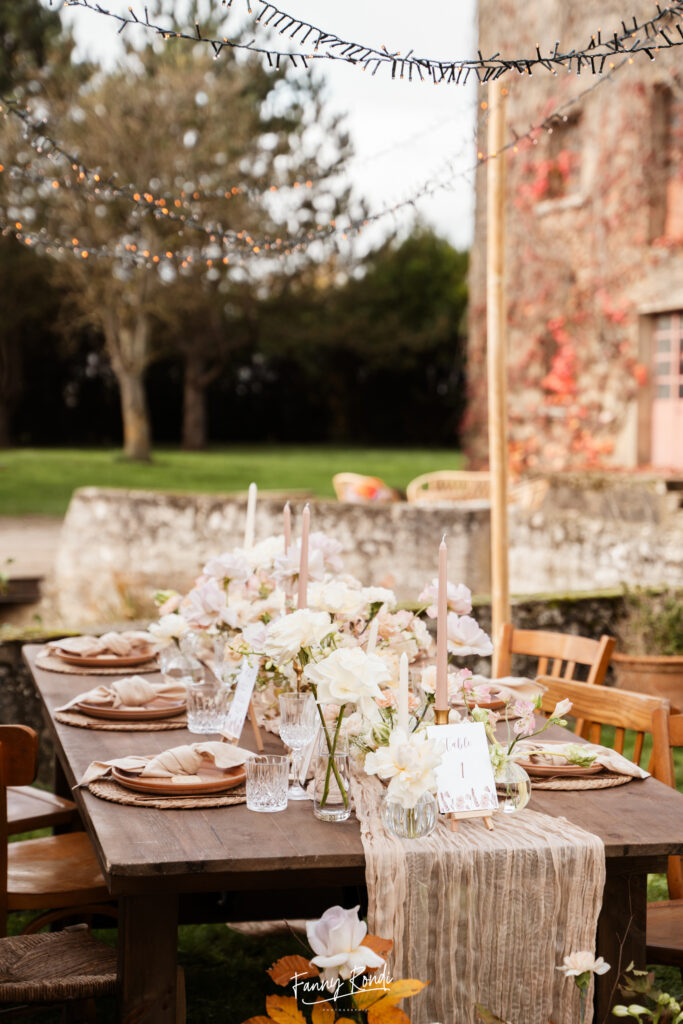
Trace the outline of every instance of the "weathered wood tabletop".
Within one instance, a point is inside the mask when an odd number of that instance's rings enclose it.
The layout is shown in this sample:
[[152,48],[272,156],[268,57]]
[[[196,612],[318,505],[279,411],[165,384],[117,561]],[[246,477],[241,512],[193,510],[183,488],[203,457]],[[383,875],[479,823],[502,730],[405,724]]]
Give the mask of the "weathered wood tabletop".
[[[331,825],[314,819],[309,802],[295,802],[277,814],[256,814],[242,805],[202,810],[159,810],[121,805],[96,798],[85,789],[75,789],[75,797],[110,891],[119,901],[119,964],[121,976],[121,1020],[127,1024],[173,1024],[175,1017],[176,948],[179,907],[197,921],[217,914],[224,920],[315,915],[342,897],[343,888],[364,885],[364,855],[356,820]],[[667,854],[683,853],[683,796],[651,778],[611,789],[580,791],[533,791],[531,807],[551,815],[563,816],[602,838],[606,848],[607,880],[598,931],[598,952],[614,965],[620,963],[644,963],[646,874],[665,870]],[[77,694],[101,683],[101,677],[54,673],[36,667],[37,644],[23,649],[50,722],[58,757],[69,788],[76,785],[91,762],[128,754],[148,754],[199,739],[185,730],[154,732],[110,732],[77,728],[55,722],[51,712]],[[607,1015],[615,977],[613,971],[599,980],[596,996],[598,1020]],[[464,822],[462,828],[481,828],[478,822]],[[222,893],[220,905],[211,894]]]

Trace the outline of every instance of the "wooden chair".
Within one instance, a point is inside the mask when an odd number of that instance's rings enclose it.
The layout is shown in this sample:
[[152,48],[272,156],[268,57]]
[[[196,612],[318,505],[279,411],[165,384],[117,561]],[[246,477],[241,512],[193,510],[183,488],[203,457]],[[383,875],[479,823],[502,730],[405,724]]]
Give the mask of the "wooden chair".
[[395,502],[400,500],[399,493],[384,482],[380,478],[347,472],[333,475],[333,485],[337,499],[341,502],[360,504],[380,502]]
[[[647,943],[647,963],[658,964],[677,967],[683,972],[683,857],[669,857],[667,877],[670,900],[649,903],[647,909],[646,939]],[[671,750],[676,747],[683,747],[683,714],[671,715],[668,721],[669,735],[669,757],[655,768],[654,774],[663,782],[676,788],[673,761]]]
[[[0,729],[0,918],[1,935],[6,936],[7,910],[37,909],[49,906],[70,907],[106,898],[107,891],[85,832],[8,844],[7,786],[29,786],[36,773],[38,743],[36,733],[27,727],[2,725]],[[48,934],[0,937],[0,1004],[14,1003],[29,1004],[88,1000],[98,995],[114,994],[117,983],[116,951],[94,940],[85,926]]]
[[591,685],[602,685],[615,644],[615,639],[603,634],[599,640],[551,631],[537,631],[516,629],[509,622],[502,625],[500,637],[497,642],[498,668],[500,676],[511,675],[511,655],[524,655],[538,659],[537,674],[558,677],[569,680],[574,679],[577,666],[588,666],[588,675],[585,682]]
[[63,826],[77,826],[79,818],[75,803],[51,793],[31,786],[7,787],[7,806],[8,834],[13,835],[45,828],[53,828]]
[[603,725],[615,727],[614,749],[623,755],[626,729],[635,732],[634,752],[630,760],[640,765],[645,734],[652,734],[653,747],[648,769],[659,778],[666,773],[671,757],[669,737],[670,702],[663,698],[547,676],[540,675],[537,680],[547,689],[542,697],[542,710],[546,713],[551,713],[558,702],[566,698],[572,701],[571,715],[586,722],[586,736],[591,742],[600,744]]
[[429,504],[440,502],[454,502],[472,500],[488,500],[490,495],[490,474],[486,472],[446,471],[440,471],[420,475],[409,483],[406,492],[408,503]]

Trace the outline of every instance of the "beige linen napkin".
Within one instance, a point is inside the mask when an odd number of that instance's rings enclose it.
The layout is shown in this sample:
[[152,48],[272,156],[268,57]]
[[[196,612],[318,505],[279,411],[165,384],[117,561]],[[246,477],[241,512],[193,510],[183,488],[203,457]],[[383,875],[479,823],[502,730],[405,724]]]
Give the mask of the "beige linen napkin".
[[48,642],[47,649],[83,657],[94,657],[107,655],[126,656],[132,656],[149,648],[158,649],[158,643],[152,635],[144,631],[131,630],[119,633],[115,632],[109,632],[97,637],[87,635],[74,637],[70,637]]
[[122,706],[131,707],[142,707],[158,697],[174,700],[184,699],[186,693],[185,686],[181,683],[172,681],[160,683],[153,683],[138,675],[132,675],[106,685],[101,685],[89,691],[80,694],[56,710],[65,711],[84,701],[106,707],[118,708]]
[[[561,755],[566,753],[568,748],[580,746],[582,752],[595,755],[595,762],[616,773],[642,779],[649,777],[650,774],[614,750],[599,745],[588,743],[567,743],[560,741],[553,741],[537,742],[533,740],[522,740],[516,744],[513,753],[513,759],[528,759],[530,754],[536,753]],[[538,762],[542,764],[553,763],[558,766],[558,775],[567,764],[561,757],[549,758],[549,762]]]
[[104,761],[94,761],[87,768],[79,785],[86,786],[93,780],[104,777],[109,774],[112,767],[128,771],[139,771],[140,776],[166,778],[194,776],[204,761],[221,769],[227,769],[240,766],[250,757],[254,756],[252,752],[232,744],[216,741],[180,746],[166,750],[156,755],[146,756],[131,755]]

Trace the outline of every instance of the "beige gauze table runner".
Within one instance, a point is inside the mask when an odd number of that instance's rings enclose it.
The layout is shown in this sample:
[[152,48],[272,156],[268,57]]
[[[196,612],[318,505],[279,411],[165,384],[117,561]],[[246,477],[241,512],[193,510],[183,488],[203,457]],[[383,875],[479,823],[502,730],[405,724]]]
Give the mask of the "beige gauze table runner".
[[[567,821],[525,809],[514,815],[494,814],[495,831],[488,832],[480,818],[460,822],[458,832],[452,832],[442,817],[431,837],[403,841],[385,831],[379,809],[384,789],[378,779],[358,774],[352,779],[352,790],[365,854],[369,933],[393,939],[394,947],[389,962],[391,977],[429,980],[429,986],[404,1006],[414,1024],[474,1024],[476,1002],[514,1024],[576,1024],[579,1018],[578,994],[574,983],[555,968],[569,952],[595,949],[597,923],[605,880],[605,855],[602,840]],[[592,1021],[592,998],[588,999],[586,1022]]]

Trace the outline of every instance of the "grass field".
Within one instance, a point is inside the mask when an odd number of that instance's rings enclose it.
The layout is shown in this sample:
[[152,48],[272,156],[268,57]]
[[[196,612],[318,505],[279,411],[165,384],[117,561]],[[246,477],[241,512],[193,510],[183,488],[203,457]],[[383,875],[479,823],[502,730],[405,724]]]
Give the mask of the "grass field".
[[190,492],[230,492],[244,490],[255,480],[261,490],[306,490],[320,497],[333,497],[332,477],[336,472],[351,471],[382,477],[390,486],[402,489],[416,476],[433,470],[462,468],[461,453],[445,450],[254,446],[211,450],[204,453],[190,453],[167,449],[158,450],[149,464],[124,461],[119,450],[103,449],[12,449],[0,452],[0,515],[39,514],[57,516],[65,513],[73,489],[86,486],[168,490]]

